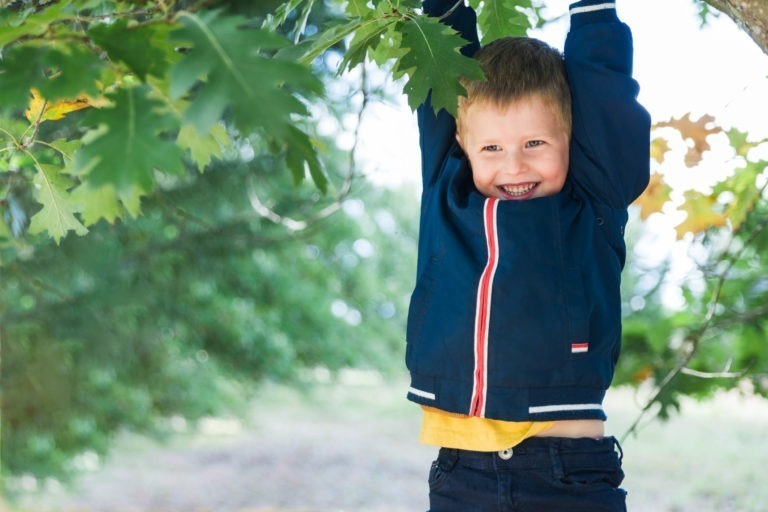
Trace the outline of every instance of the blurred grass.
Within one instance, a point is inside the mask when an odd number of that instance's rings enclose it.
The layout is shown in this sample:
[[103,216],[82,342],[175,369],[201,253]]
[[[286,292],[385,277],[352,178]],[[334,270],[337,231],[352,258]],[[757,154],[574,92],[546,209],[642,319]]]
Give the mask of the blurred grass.
[[[348,511],[391,512],[425,510],[427,506],[426,474],[436,449],[418,444],[419,410],[404,399],[406,381],[350,371],[335,382],[320,378],[301,389],[264,385],[247,420],[213,419],[163,445],[129,435],[121,439],[103,468],[84,477],[78,490],[28,494],[19,508],[25,512],[74,511],[82,512],[115,510],[136,512],[208,510],[247,512],[335,512]],[[683,401],[682,413],[666,422],[651,421],[635,436],[623,441],[628,509],[633,512],[765,512],[768,508],[768,487],[764,483],[765,458],[768,453],[768,401],[725,393],[708,402]],[[611,390],[605,404],[609,415],[608,432],[618,437],[624,433],[640,409],[634,392],[626,389]],[[193,493],[207,486],[206,492]]]

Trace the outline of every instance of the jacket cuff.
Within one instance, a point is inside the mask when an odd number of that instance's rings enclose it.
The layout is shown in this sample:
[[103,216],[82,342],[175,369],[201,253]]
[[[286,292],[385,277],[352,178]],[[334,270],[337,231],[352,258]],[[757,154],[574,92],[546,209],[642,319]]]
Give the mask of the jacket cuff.
[[569,9],[572,29],[586,24],[598,22],[614,22],[619,21],[616,10],[616,3],[604,0],[584,0],[570,4]]

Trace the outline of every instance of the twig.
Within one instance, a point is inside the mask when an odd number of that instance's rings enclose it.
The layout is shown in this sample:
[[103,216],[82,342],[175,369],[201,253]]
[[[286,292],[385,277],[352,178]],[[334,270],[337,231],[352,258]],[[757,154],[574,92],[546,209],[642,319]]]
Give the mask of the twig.
[[716,379],[720,378],[737,379],[741,378],[748,373],[752,365],[752,363],[739,372],[732,372],[728,371],[732,362],[729,360],[723,372],[704,372],[691,369],[686,367],[681,370],[683,374],[703,379]]
[[464,3],[464,0],[458,0],[451,8],[437,19],[442,20],[446,18],[452,14],[458,7]]
[[48,100],[44,99],[36,118],[34,122],[31,126],[33,130],[32,134],[25,138],[22,134],[22,139],[19,148],[23,151],[33,143],[38,133],[42,118],[48,104]]

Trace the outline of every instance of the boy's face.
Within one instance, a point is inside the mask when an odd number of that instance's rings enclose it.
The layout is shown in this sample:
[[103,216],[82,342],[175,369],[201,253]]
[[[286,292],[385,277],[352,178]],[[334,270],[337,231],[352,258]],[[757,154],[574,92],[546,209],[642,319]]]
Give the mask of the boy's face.
[[522,200],[553,195],[559,193],[565,182],[569,161],[569,131],[553,108],[538,95],[532,95],[501,108],[489,102],[471,103],[462,113],[457,139],[469,159],[475,185],[483,195],[504,200]]

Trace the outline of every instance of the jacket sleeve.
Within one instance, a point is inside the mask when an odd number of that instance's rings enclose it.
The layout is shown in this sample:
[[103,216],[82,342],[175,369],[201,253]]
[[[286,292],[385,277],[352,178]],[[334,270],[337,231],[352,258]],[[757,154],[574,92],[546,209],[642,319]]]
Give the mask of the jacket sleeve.
[[633,47],[630,29],[618,19],[614,3],[603,0],[583,0],[570,5],[571,25],[565,44],[564,55],[573,102],[573,128],[570,152],[570,179],[595,201],[615,209],[624,209],[641,194],[648,184],[650,159],[650,115],[637,101],[639,86],[632,76]]
[[[455,118],[443,109],[435,113],[430,101],[431,94],[425,102],[417,108],[417,114],[422,162],[422,176],[424,185],[432,182],[437,176],[445,156],[455,139]],[[462,38],[469,42],[460,50],[463,55],[470,57],[480,48],[478,36],[476,15],[473,9],[464,5],[464,1],[456,0],[424,0],[423,5],[424,13],[430,16],[439,17],[450,11],[452,12],[441,21],[456,30]]]

